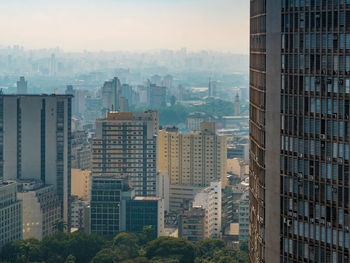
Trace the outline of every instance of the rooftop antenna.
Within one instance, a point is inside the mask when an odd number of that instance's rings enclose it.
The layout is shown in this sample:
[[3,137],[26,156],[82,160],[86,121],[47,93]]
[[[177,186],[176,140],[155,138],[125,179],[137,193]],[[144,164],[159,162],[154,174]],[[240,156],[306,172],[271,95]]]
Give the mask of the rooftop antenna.
[[112,111],[111,109],[112,113],[114,109],[113,105],[114,106],[112,103]]

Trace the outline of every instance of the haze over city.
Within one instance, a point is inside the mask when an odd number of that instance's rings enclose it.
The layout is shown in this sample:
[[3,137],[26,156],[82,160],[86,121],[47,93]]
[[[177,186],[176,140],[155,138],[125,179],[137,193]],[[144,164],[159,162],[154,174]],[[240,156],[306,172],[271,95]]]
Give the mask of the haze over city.
[[106,50],[111,51],[126,50],[178,49],[186,46],[189,50],[205,50],[229,51],[235,53],[248,53],[248,39],[249,21],[248,17],[249,1],[215,0],[130,0],[126,1],[114,0],[62,1],[22,0],[0,1],[1,16],[0,21],[0,30],[2,34],[0,45],[21,45],[28,49],[51,48],[58,46],[67,51],[79,51],[86,50],[93,51]]

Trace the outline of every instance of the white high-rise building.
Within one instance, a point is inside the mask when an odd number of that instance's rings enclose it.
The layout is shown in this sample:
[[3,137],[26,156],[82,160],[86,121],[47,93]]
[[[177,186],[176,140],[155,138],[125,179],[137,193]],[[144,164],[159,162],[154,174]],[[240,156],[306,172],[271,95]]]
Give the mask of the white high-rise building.
[[201,192],[197,193],[194,200],[193,207],[203,207],[206,211],[206,227],[207,237],[212,238],[221,238],[221,219],[222,199],[221,182],[212,182],[209,187],[205,188]]
[[71,188],[71,165],[70,161],[71,149],[71,95],[0,95],[0,181],[5,180],[11,180],[32,179],[41,180],[44,185],[53,185],[59,198],[64,220],[69,223],[69,204]]

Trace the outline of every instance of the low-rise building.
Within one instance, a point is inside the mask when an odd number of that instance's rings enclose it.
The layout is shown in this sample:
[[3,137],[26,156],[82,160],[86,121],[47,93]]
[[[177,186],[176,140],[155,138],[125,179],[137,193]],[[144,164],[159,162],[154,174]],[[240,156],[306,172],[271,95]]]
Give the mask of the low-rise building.
[[124,196],[130,195],[130,189],[128,184],[127,184],[121,179],[116,176],[93,176],[91,186],[90,213],[90,232],[102,235],[102,236],[113,237],[123,230],[122,219],[122,200]]
[[50,236],[56,232],[55,223],[62,218],[62,212],[60,202],[55,189],[54,185],[45,185],[39,180],[23,180],[18,182],[18,191],[17,195],[18,199],[22,201],[23,213],[23,239],[34,238],[40,240],[46,236]]
[[22,202],[17,199],[17,184],[13,182],[0,182],[0,243],[0,250],[6,244],[16,240],[22,239]]
[[86,200],[77,198],[71,203],[71,225],[72,231],[81,230],[79,231],[84,231],[88,232],[89,230],[89,224],[90,208],[89,204]]
[[157,236],[158,237],[164,235],[164,202],[162,198],[156,197],[135,197],[130,200],[126,200],[126,232],[142,232],[145,227],[151,226]]
[[192,242],[196,242],[204,239],[208,237],[207,235],[206,228],[206,211],[207,210],[200,206],[198,207],[192,207],[189,211],[185,211],[179,216],[179,220],[178,233],[179,237],[184,238]]
[[131,189],[128,183],[125,179],[121,179],[116,176],[93,176],[92,181],[90,207],[90,232],[99,234],[108,237],[112,237],[123,231],[134,232],[141,232],[145,227],[150,226],[154,229],[157,236],[163,235],[164,231],[164,199],[157,197],[143,197],[135,196],[135,191]]

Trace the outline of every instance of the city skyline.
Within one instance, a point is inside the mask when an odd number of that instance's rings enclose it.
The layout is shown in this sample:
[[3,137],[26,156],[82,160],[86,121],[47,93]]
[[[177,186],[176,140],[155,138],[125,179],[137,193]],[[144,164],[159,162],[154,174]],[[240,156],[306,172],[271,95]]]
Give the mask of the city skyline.
[[[48,3],[40,0],[28,1],[15,1],[0,3],[3,14],[0,18],[0,29],[4,35],[0,46],[19,45],[24,46],[29,49],[54,48],[58,46],[68,51],[98,51],[102,50],[109,51],[124,50],[133,51],[163,49],[179,49],[184,47],[194,51],[206,49],[221,51],[248,54],[249,40],[248,36],[249,26],[249,2],[234,3],[227,0],[212,1],[208,0],[174,1],[170,0],[165,1],[153,0],[149,1],[139,0],[133,0],[128,2],[105,0],[75,1],[71,4],[67,1],[52,1]],[[234,25],[228,28],[227,24]]]

